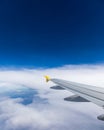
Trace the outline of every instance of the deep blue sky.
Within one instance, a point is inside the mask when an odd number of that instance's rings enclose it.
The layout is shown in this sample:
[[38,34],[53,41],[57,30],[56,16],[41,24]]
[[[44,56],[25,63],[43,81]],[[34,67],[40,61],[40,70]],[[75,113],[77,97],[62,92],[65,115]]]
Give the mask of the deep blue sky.
[[23,66],[32,67],[32,66],[39,67],[50,67],[59,66],[67,64],[87,64],[104,63],[104,0],[4,0],[0,2],[0,66],[20,66],[25,67]]

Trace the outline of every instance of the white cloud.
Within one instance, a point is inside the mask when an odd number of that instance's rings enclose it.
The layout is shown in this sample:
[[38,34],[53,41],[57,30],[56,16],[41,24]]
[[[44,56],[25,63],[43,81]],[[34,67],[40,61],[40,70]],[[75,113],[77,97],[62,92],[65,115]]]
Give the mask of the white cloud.
[[11,70],[8,69],[4,70],[0,69],[0,81],[1,81],[0,85],[1,89],[3,86],[4,88],[8,87],[8,89],[16,89],[22,85],[23,85],[36,89],[38,92],[38,96],[44,99],[45,98],[47,99],[47,103],[42,102],[36,103],[34,97],[34,101],[30,104],[28,105],[24,105],[19,102],[24,99],[18,98],[19,99],[14,99],[7,97],[2,97],[0,100],[0,129],[5,130],[35,130],[33,129],[40,130],[60,130],[58,129],[65,130],[69,129],[72,130],[78,129],[85,130],[92,130],[90,129],[103,130],[104,128],[104,122],[102,122],[96,119],[96,117],[104,112],[102,108],[99,107],[92,103],[83,103],[67,102],[62,99],[68,96],[73,94],[69,92],[64,90],[58,91],[53,90],[48,88],[54,85],[52,82],[46,83],[44,78],[43,76],[48,74],[49,75],[54,78],[60,78],[73,81],[95,85],[102,87],[104,87],[104,66],[102,65],[72,65],[67,66],[57,68],[47,69],[41,69],[33,70],[27,69],[15,70],[17,69]]
[[44,81],[43,75],[49,75],[54,78],[61,78],[69,80],[74,81],[85,83],[91,84],[103,87],[104,81],[104,65],[68,65],[63,67],[48,69],[42,69],[32,70],[34,69],[28,70],[30,69],[10,70],[9,69],[3,70],[1,68],[0,75],[0,81],[5,81],[11,83],[15,83],[19,84],[30,85],[30,87],[34,87],[34,86],[38,85],[37,88],[40,87],[42,87],[47,85]]

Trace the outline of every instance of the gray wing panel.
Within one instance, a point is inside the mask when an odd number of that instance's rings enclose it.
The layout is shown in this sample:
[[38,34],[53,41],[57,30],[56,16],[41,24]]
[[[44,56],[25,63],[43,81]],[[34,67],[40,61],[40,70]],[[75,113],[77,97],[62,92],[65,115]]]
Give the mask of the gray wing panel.
[[51,79],[51,81],[55,83],[68,90],[69,90],[74,93],[92,102],[98,105],[103,107],[104,105],[104,89],[103,88],[99,88],[94,86],[86,85],[78,83],[76,83],[72,82],[59,79]]

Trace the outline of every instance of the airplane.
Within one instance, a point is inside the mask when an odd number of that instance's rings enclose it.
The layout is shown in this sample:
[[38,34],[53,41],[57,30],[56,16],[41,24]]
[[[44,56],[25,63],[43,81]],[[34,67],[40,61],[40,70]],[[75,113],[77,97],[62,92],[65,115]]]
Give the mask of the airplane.
[[[59,86],[53,87],[55,89],[63,89],[61,90],[65,89],[69,91],[70,91],[75,94],[75,95],[68,98],[64,98],[68,101],[74,101],[78,99],[79,101],[83,101],[87,102],[85,101],[90,101],[103,108],[104,108],[104,88],[96,87],[97,86],[87,85],[83,84],[70,81],[67,81],[62,79],[50,78],[49,76],[45,76],[46,82],[51,81]],[[104,121],[104,114],[97,117],[100,121],[101,120]]]

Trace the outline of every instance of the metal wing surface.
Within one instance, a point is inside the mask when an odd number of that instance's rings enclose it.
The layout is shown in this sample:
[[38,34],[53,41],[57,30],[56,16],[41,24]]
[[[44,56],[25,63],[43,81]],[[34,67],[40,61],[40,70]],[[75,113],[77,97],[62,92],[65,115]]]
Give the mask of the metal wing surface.
[[102,88],[97,87],[89,85],[82,84],[74,82],[64,80],[60,79],[56,79],[52,78],[54,79],[48,79],[51,81],[65,89],[74,93],[92,102],[102,107],[104,107],[104,89]]

